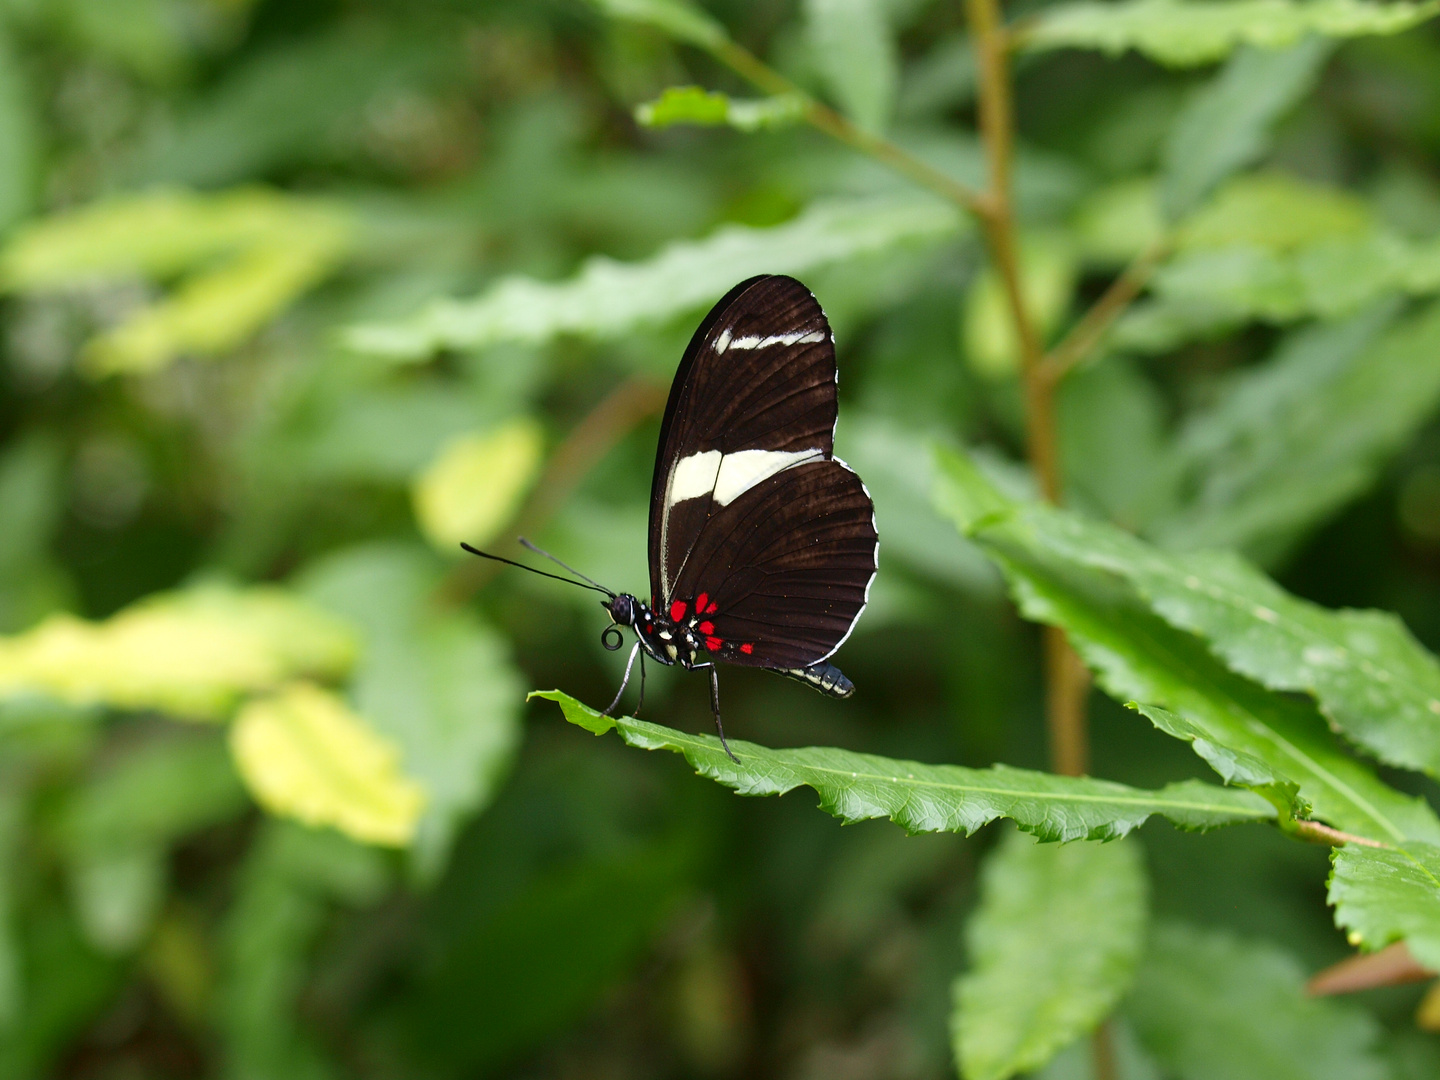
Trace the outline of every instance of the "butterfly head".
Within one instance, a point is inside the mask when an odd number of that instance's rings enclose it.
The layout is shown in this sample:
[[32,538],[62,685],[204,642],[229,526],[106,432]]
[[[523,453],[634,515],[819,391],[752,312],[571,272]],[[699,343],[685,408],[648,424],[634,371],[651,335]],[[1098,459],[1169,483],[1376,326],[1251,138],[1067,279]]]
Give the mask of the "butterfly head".
[[612,625],[606,628],[601,635],[602,644],[608,651],[616,651],[623,643],[623,637],[618,627],[630,627],[638,629],[642,622],[648,622],[648,614],[643,603],[631,594],[619,594],[599,603],[612,617]]

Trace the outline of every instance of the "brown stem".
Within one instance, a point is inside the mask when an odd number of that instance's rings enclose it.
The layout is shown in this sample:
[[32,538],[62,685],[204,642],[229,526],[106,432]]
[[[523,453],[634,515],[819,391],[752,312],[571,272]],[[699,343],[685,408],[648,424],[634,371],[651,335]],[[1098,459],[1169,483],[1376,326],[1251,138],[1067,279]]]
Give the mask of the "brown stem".
[[[619,385],[573,428],[551,456],[545,470],[530,497],[510,525],[518,533],[536,530],[563,504],[591,468],[601,460],[617,442],[643,420],[661,410],[666,402],[666,390],[649,379],[632,377]],[[441,586],[442,595],[455,602],[466,599],[491,579],[498,570],[499,564],[479,559],[460,563]]]
[[859,128],[841,114],[812,98],[778,72],[769,67],[740,45],[728,41],[714,49],[714,55],[738,74],[768,93],[797,96],[805,100],[803,118],[818,130],[887,165],[913,181],[977,216],[987,214],[986,198],[884,138]]
[[1168,242],[1162,240],[1152,245],[1133,261],[1067,334],[1041,362],[1039,375],[1048,383],[1055,385],[1077,364],[1087,357],[1118,318],[1142,291],[1155,267],[1168,252]]
[[1336,846],[1347,843],[1383,849],[1391,849],[1393,845],[1340,831],[1316,821],[1306,820],[1295,820],[1288,825],[1287,830],[1293,835],[1310,842]]
[[1306,984],[1306,992],[1312,996],[1325,996],[1422,981],[1435,977],[1437,973],[1416,962],[1403,941],[1390,945],[1374,953],[1351,956],[1313,975]]
[[1095,1080],[1117,1080],[1119,1072],[1114,1045],[1112,1022],[1107,1019],[1096,1028],[1091,1038],[1092,1069]]

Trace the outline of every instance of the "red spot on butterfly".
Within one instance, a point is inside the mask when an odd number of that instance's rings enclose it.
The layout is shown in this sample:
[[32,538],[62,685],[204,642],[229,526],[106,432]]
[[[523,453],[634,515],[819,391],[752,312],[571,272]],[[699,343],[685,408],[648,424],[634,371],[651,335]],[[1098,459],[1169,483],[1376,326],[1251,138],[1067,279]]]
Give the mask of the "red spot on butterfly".
[[714,632],[714,625],[711,621],[707,620],[700,623],[698,628],[702,635],[712,635]]
[[753,643],[747,643],[749,642],[741,644],[740,649],[741,652],[747,655],[752,654],[754,649]]
[[684,618],[687,607],[685,601],[675,600],[670,607],[670,617],[672,621],[678,622]]
[[711,636],[706,638],[705,644],[708,650],[713,651],[719,650],[723,644],[723,640],[717,637]]
[[695,603],[695,608],[696,612],[701,614],[705,613],[708,601],[708,593],[702,591],[698,596]]
[[717,610],[717,603],[712,602],[704,609],[704,613],[709,614],[714,614]]

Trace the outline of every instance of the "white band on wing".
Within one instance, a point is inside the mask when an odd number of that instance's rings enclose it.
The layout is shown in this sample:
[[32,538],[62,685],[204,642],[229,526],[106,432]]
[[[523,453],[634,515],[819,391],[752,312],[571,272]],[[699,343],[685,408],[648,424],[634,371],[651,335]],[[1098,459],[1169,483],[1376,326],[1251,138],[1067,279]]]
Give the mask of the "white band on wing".
[[717,353],[723,353],[731,349],[760,349],[778,345],[788,346],[798,344],[818,343],[826,340],[826,333],[820,330],[800,331],[781,335],[732,337],[727,327],[716,339],[714,348]]
[[780,472],[804,463],[824,459],[825,453],[821,448],[798,451],[745,450],[725,455],[715,449],[690,455],[676,463],[668,489],[667,508],[689,499],[711,494],[718,505],[726,506],[758,484]]

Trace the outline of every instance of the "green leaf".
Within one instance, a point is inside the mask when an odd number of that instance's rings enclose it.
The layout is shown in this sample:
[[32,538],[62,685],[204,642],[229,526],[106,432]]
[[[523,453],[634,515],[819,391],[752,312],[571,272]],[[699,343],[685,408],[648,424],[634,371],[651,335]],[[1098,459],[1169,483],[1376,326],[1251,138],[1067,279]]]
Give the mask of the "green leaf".
[[1086,1],[1049,8],[1019,34],[1022,47],[1029,49],[1081,48],[1098,49],[1114,57],[1132,48],[1158,62],[1178,68],[1216,62],[1244,43],[1272,50],[1291,46],[1309,34],[1340,38],[1399,33],[1433,17],[1440,8],[1435,2],[1372,3],[1365,0],[1229,0],[1219,3],[1190,0],[1124,0],[1115,4]]
[[1225,932],[1171,925],[1158,928],[1125,1010],[1146,1048],[1166,1069],[1183,1080],[1388,1080],[1390,1073],[1375,1046],[1380,1031],[1368,1013],[1353,1005],[1332,999],[1307,997],[1304,991],[1305,972],[1294,958],[1262,940],[1241,940]]
[[892,118],[899,81],[899,57],[883,0],[804,0],[805,25],[814,63],[823,76],[830,95],[861,128],[880,135]]
[[417,519],[427,539],[447,554],[457,554],[460,542],[483,547],[511,520],[536,476],[543,461],[544,434],[538,420],[520,416],[487,433],[471,433],[451,440],[413,483],[412,496]]
[[1239,176],[1224,184],[1204,205],[1187,217],[1175,236],[1178,250],[1190,251],[1248,245],[1270,252],[1287,252],[1331,238],[1362,237],[1374,231],[1378,223],[1368,203],[1348,190],[1310,182],[1284,172],[1267,171]]
[[1335,923],[1349,933],[1351,943],[1373,951],[1403,939],[1415,960],[1429,968],[1440,971],[1440,848],[1430,844],[1412,842],[1387,850],[1350,843],[1334,849],[1327,901],[1335,908]]
[[758,273],[800,273],[901,245],[931,242],[957,234],[964,226],[958,211],[936,200],[884,198],[830,202],[814,205],[794,220],[769,229],[727,225],[703,240],[672,243],[648,261],[626,264],[599,257],[587,261],[574,279],[553,284],[522,277],[506,278],[472,301],[438,301],[413,318],[392,323],[358,325],[348,330],[347,341],[358,350],[396,358],[422,357],[442,348],[471,349],[502,341],[543,342],[564,334],[616,337],[640,326],[657,326],[714,301],[737,281]]
[[1142,951],[1146,931],[1148,886],[1139,847],[1133,841],[1105,844],[1040,845],[1013,832],[987,859],[980,877],[980,903],[965,931],[972,968],[955,982],[952,1035],[963,1080],[1000,1080],[1044,1066],[1059,1050],[1103,1021],[1128,989]]
[[376,545],[340,551],[304,573],[302,588],[316,603],[348,620],[362,632],[363,651],[351,681],[354,709],[381,735],[401,748],[406,774],[421,783],[429,799],[409,854],[418,877],[429,881],[443,869],[455,833],[468,818],[489,803],[508,770],[520,741],[519,713],[523,691],[503,638],[468,612],[447,611],[432,604],[440,585],[439,569],[422,548]]
[[426,802],[425,790],[402,772],[399,747],[370,728],[339,696],[307,682],[296,682],[273,696],[250,701],[238,714],[230,730],[230,745],[238,770],[258,803],[275,815],[291,817],[310,827],[332,826],[353,839],[367,843],[400,847],[412,841]]
[[1265,762],[1254,755],[1212,741],[1203,728],[1168,710],[1153,706],[1130,702],[1129,706],[1148,718],[1158,729],[1174,737],[1190,743],[1195,752],[1213,768],[1227,784],[1249,788],[1262,795],[1288,815],[1308,818],[1310,808],[1302,802],[1297,802],[1299,785],[1281,775]]
[[103,772],[72,792],[59,819],[59,833],[81,926],[92,945],[107,953],[125,952],[137,946],[147,934],[164,900],[169,846],[198,830],[236,817],[250,805],[219,738],[190,736],[154,739],[122,753]]
[[214,720],[225,716],[244,693],[274,688],[296,675],[337,676],[347,671],[354,657],[355,642],[347,628],[281,588],[266,586],[238,589],[210,585],[170,594],[154,594],[102,622],[88,622],[66,614],[53,615],[26,633],[0,638],[0,698],[42,694],[76,705],[101,704],[120,709],[154,709],[183,717]]
[[668,87],[657,100],[637,106],[635,113],[636,122],[645,127],[662,128],[678,124],[693,124],[707,126],[730,126],[742,131],[751,132],[792,125],[802,120],[807,103],[801,95],[779,95],[757,100],[738,99],[697,86]]
[[34,624],[46,614],[68,605],[73,592],[68,576],[51,555],[48,548],[65,508],[65,480],[63,452],[60,443],[48,434],[39,432],[13,441],[0,458],[0,519],[6,526],[0,537],[0,632],[14,632]]
[[[964,303],[963,319],[965,355],[973,369],[986,377],[999,378],[1015,374],[1020,364],[1020,346],[1010,308],[998,271],[989,265],[970,283]],[[1057,234],[1039,234],[1023,238],[1020,251],[1020,281],[1028,315],[1042,339],[1049,336],[1070,307],[1078,270],[1074,251],[1066,238]]]
[[1333,48],[1332,42],[1317,36],[1280,51],[1244,48],[1235,53],[1218,75],[1191,100],[1172,128],[1163,151],[1161,199],[1165,215],[1173,221],[1183,218],[1224,178],[1258,159],[1267,147],[1272,127],[1312,88]]
[[683,0],[591,0],[603,13],[612,18],[654,26],[678,40],[709,50],[718,48],[728,42],[728,36],[723,26],[700,8]]
[[1102,780],[1060,776],[998,765],[982,770],[895,760],[833,748],[775,750],[733,739],[730,743],[742,762],[738,765],[724,753],[716,737],[693,735],[634,719],[605,717],[560,691],[543,691],[529,695],[557,702],[570,722],[599,735],[614,729],[630,746],[681,753],[697,772],[743,795],[783,794],[803,785],[819,794],[821,809],[847,822],[886,817],[911,833],[949,831],[970,834],[989,822],[1005,816],[1043,840],[1114,839],[1125,835],[1155,814],[1184,829],[1203,829],[1271,818],[1274,810],[1254,795],[1187,781],[1149,792]]
[[[13,781],[0,788],[0,1044],[8,1038],[24,1008],[24,983],[17,916],[21,842],[24,835],[25,794]],[[5,1059],[0,1052],[0,1063]]]
[[39,171],[39,139],[33,104],[22,66],[7,32],[0,26],[0,236],[4,235],[14,223],[26,215],[33,206]]
[[[1272,691],[1227,669],[1202,639],[1168,621],[1176,614],[1168,594],[1158,598],[1149,588],[1163,579],[1184,595],[1226,590],[1205,580],[1215,556],[1168,555],[1117,529],[1038,504],[1008,503],[1009,509],[977,516],[963,512],[976,505],[992,507],[1004,499],[963,456],[941,451],[938,507],[959,509],[958,524],[1001,564],[1023,612],[1030,618],[1062,627],[1108,693],[1119,701],[1140,700],[1173,711],[1200,730],[1208,741],[1256,758],[1280,776],[1294,781],[1316,815],[1347,831],[1385,841],[1440,839],[1440,820],[1422,800],[1407,797],[1379,781],[1369,769],[1341,752],[1314,706]],[[1253,610],[1272,611],[1257,601],[1243,614],[1252,632],[1267,632],[1274,624]]]

